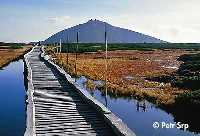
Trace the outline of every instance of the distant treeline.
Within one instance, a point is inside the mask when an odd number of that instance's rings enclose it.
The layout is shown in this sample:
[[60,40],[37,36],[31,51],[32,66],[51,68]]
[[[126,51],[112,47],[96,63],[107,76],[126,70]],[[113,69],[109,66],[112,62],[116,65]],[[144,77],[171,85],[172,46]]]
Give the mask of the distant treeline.
[[21,47],[26,44],[21,43],[8,43],[0,42],[0,49],[16,49],[23,48]]
[[[151,51],[157,49],[177,49],[194,50],[200,50],[200,43],[126,43],[128,44],[122,43],[124,44],[108,44],[108,49],[109,51],[118,50],[134,50],[147,51]],[[82,53],[83,52],[90,52],[105,51],[105,44],[97,43],[79,43],[78,46],[78,52]],[[62,46],[62,50],[63,52],[67,52],[69,49],[69,52],[75,52],[77,44],[75,43],[68,43],[70,44],[63,43]],[[49,43],[48,45],[50,45]]]

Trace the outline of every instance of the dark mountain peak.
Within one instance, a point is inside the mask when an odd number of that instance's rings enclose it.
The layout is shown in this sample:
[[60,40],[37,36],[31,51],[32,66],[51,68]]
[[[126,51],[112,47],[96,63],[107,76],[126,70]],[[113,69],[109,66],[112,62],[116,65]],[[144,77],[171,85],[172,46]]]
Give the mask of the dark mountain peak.
[[85,24],[99,25],[105,25],[105,23],[108,24],[108,23],[95,19],[91,19],[86,23]]
[[113,26],[105,22],[95,19],[90,19],[88,22],[81,24],[75,26],[64,30],[57,33],[45,40],[46,43],[53,43],[58,42],[61,40],[60,39],[64,42],[68,42],[67,37],[71,38],[68,40],[71,42],[76,42],[76,33],[79,32],[79,42],[86,43],[104,43],[105,39],[105,23],[107,27],[107,38],[109,43],[158,43],[163,42],[162,40],[137,32],[122,28]]
[[101,21],[96,19],[91,19],[87,22],[90,23],[105,23]]

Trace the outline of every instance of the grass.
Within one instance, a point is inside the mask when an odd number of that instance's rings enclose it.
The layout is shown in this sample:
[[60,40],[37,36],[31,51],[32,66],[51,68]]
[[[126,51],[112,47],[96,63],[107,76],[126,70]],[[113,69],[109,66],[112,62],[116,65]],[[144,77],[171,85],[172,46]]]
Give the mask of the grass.
[[15,45],[11,45],[10,47],[10,43],[8,46],[6,43],[6,47],[4,44],[4,46],[0,46],[1,47],[0,50],[0,68],[4,67],[6,65],[12,61],[18,58],[22,55],[31,48],[29,47],[31,46],[25,46]]
[[[72,75],[76,75],[80,76],[83,75],[93,80],[100,80],[104,81],[107,75],[108,83],[108,91],[114,95],[123,96],[133,96],[139,98],[145,98],[158,104],[162,104],[169,105],[174,103],[177,95],[189,91],[186,89],[181,89],[176,87],[172,87],[170,83],[163,83],[146,80],[148,78],[159,76],[168,75],[173,74],[177,70],[163,67],[163,66],[172,65],[180,66],[181,62],[177,61],[177,58],[181,55],[189,53],[181,49],[158,50],[144,51],[133,50],[109,51],[108,54],[108,72],[105,71],[105,55],[103,51],[99,50],[96,52],[79,52],[77,62],[75,59],[75,53],[68,53],[69,59],[67,64],[67,53],[54,53],[55,49],[47,47],[46,51],[51,54],[57,64],[61,66],[68,72]],[[93,89],[93,84],[89,80],[88,86]],[[103,92],[105,90],[105,86],[102,89]],[[75,63],[77,68],[75,72]],[[132,78],[126,78],[130,76]]]

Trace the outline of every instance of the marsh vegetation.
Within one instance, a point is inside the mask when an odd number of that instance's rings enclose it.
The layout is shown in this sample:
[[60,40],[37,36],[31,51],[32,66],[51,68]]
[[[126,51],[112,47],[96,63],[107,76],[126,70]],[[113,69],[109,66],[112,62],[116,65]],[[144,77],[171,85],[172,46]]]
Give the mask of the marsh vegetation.
[[18,58],[26,53],[31,47],[29,46],[24,46],[23,44],[7,43],[0,43],[0,68],[1,68],[6,65],[10,62],[17,59]]
[[[186,94],[190,92],[190,88],[186,88],[178,86],[177,73],[180,66],[183,67],[184,63],[179,57],[185,54],[190,54],[198,51],[200,48],[199,44],[109,44],[108,49],[109,50],[107,63],[108,67],[107,71],[105,71],[105,55],[104,48],[103,44],[79,44],[78,49],[78,54],[77,61],[75,56],[76,48],[76,44],[62,45],[62,53],[56,53],[55,47],[49,46],[47,48],[47,53],[51,54],[55,62],[61,66],[72,75],[80,76],[83,75],[91,79],[104,81],[107,77],[107,85],[109,93],[116,95],[127,96],[133,96],[137,98],[144,98],[150,101],[159,105],[173,105],[178,96],[181,96],[181,94]],[[100,90],[105,91],[105,86],[102,86]],[[91,88],[93,86],[91,82],[88,83]]]

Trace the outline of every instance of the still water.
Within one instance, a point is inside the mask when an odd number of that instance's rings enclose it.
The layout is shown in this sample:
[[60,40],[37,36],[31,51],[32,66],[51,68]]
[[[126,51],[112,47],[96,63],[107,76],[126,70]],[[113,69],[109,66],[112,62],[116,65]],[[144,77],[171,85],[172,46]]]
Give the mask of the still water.
[[25,96],[24,77],[23,73],[24,69],[24,64],[22,60],[18,60],[20,61],[13,62],[7,66],[0,70],[0,136],[23,136],[25,130],[26,124],[26,113]]
[[[156,122],[162,123],[160,122],[170,123],[174,124],[175,123],[173,115],[169,114],[163,110],[158,108],[154,105],[145,100],[141,101],[139,101],[133,98],[117,97],[109,96],[108,94],[107,98],[98,90],[88,91],[85,86],[84,83],[88,80],[84,77],[80,77],[77,81],[78,84],[83,87],[86,92],[83,93],[88,93],[88,92],[94,97],[109,108],[113,113],[119,117],[127,124],[129,128],[139,136],[200,136],[200,134],[196,134],[192,132],[186,131],[181,130],[176,128],[159,128],[157,129],[153,128],[153,123]],[[199,128],[199,125],[195,126]]]

